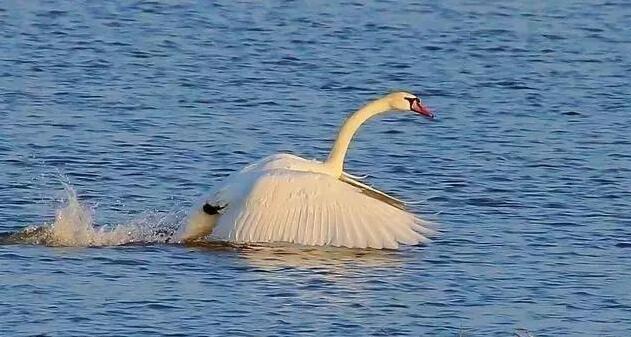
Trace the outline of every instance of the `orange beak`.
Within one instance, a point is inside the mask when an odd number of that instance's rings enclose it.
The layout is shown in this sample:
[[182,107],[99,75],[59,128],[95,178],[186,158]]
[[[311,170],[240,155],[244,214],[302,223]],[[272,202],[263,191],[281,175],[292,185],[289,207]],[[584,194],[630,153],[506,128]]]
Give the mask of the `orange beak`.
[[427,118],[432,119],[436,116],[434,114],[427,106],[421,104],[419,100],[417,99],[411,103],[411,110],[418,113],[423,116]]

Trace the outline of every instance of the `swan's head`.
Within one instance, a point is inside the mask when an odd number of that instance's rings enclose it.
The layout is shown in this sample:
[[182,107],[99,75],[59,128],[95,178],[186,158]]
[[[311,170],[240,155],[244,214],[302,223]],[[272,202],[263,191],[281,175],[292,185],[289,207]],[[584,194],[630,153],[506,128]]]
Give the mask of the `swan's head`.
[[424,105],[420,98],[414,95],[407,92],[395,92],[386,96],[388,102],[390,106],[393,110],[404,111],[412,111],[417,113],[425,117],[432,119],[434,118],[434,114],[428,107]]

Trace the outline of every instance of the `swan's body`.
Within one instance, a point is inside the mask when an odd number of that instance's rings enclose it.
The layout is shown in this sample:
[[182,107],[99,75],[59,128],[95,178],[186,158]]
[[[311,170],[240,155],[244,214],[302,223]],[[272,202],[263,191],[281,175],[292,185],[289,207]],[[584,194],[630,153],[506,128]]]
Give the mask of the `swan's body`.
[[430,113],[415,96],[405,93],[394,93],[368,104],[350,117],[343,126],[327,161],[308,160],[289,154],[278,154],[267,157],[231,175],[208,199],[203,208],[192,216],[182,235],[183,240],[190,240],[210,234],[215,238],[235,242],[287,242],[308,245],[327,245],[360,248],[396,248],[401,244],[416,244],[427,241],[427,236],[432,233],[425,222],[405,210],[402,202],[386,194],[357,181],[354,177],[343,172],[343,161],[352,137],[362,123],[373,116],[386,111],[406,109],[401,101],[409,101],[409,109],[431,117]]

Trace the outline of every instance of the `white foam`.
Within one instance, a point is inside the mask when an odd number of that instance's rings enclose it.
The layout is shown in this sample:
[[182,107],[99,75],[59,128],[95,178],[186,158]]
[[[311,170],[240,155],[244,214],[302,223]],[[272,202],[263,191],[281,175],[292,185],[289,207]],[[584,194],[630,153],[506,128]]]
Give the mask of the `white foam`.
[[66,196],[64,206],[57,210],[54,223],[41,226],[32,226],[19,233],[14,234],[17,242],[43,244],[51,246],[74,246],[78,247],[122,245],[137,243],[163,243],[170,242],[173,238],[173,234],[181,222],[179,212],[166,213],[146,212],[136,219],[127,224],[97,226],[93,223],[95,208],[80,202],[74,189],[67,183],[63,183]]

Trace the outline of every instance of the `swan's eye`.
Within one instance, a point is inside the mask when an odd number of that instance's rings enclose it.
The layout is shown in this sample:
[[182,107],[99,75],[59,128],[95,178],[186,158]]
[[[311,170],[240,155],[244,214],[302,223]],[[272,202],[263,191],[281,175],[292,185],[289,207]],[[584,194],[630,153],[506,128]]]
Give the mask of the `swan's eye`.
[[419,99],[418,98],[412,97],[405,97],[404,99],[408,101],[411,107],[412,105],[416,100],[418,103]]

